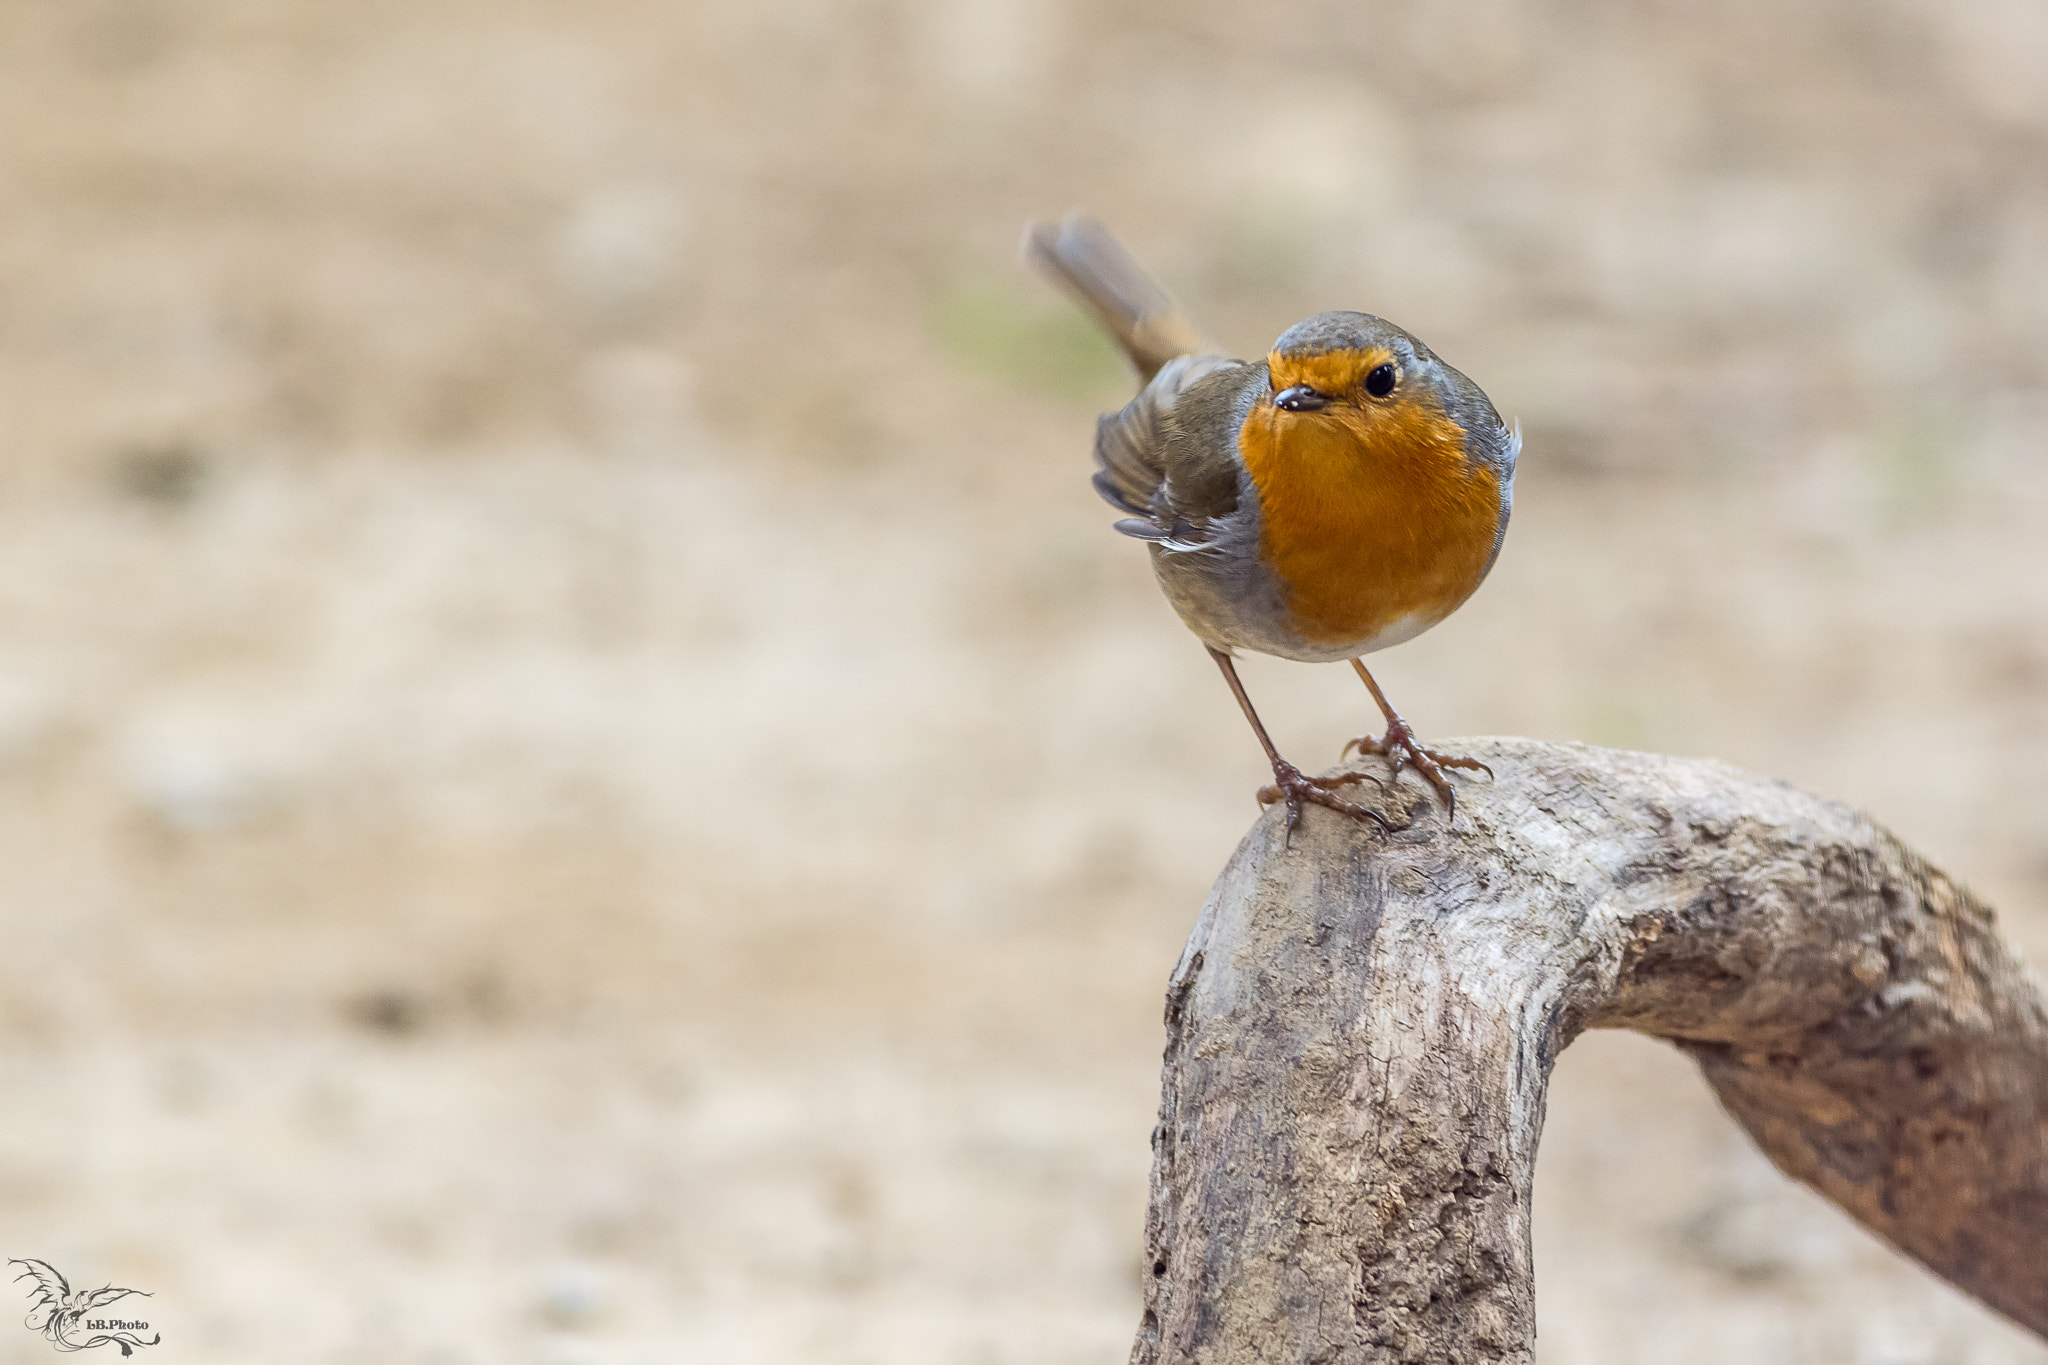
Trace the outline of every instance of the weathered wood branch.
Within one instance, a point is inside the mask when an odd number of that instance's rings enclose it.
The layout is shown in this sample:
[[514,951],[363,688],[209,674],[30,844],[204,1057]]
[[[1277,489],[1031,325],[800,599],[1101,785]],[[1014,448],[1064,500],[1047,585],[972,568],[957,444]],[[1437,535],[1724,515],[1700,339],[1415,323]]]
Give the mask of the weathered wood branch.
[[2048,1016],[2033,978],[2000,942],[1987,907],[1854,810],[1717,764],[1521,740],[1467,743],[1499,777],[1463,784],[1453,824],[1408,781],[1380,798],[1415,823],[1391,837],[1313,809],[1287,847],[1276,811],[1261,820],[1221,875],[1170,983],[1163,1097],[1148,1222],[1149,1288],[1134,1363],[1529,1361],[1535,1328],[1530,1228],[1532,1174],[1550,1070],[1558,1052],[1584,1029],[1619,1026],[1673,1041],[1696,1060],[1723,1103],[1783,1171],[1815,1188],[1885,1240],[2024,1326],[2048,1335]]

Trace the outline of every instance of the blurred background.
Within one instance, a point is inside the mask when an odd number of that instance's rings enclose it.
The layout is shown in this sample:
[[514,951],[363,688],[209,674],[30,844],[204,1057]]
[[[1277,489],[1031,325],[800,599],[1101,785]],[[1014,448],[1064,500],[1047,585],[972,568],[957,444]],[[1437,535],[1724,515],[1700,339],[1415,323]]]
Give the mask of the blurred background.
[[[2048,939],[2048,11],[2028,0],[1286,6],[1009,0],[660,4],[648,0],[12,0],[0,41],[0,1251],[145,1291],[160,1361],[983,1364],[1120,1360],[1134,1329],[1163,982],[1211,879],[1251,821],[1263,761],[1223,687],[1087,486],[1092,415],[1128,393],[1119,360],[1014,257],[1026,218],[1092,207],[1240,354],[1328,306],[1386,313],[1480,381],[1527,434],[1515,524],[1493,580],[1445,627],[1378,660],[1381,681],[1427,737],[1504,732],[1723,758],[1861,805],[1990,898],[2037,961]],[[1675,1053],[1599,1034],[1562,1059],[1538,1182],[1542,1362],[2043,1363],[2048,1351],[1895,1258],[1754,1157]],[[1374,718],[1349,671],[1253,660],[1246,677],[1286,752],[1313,768]],[[45,1360],[48,1344],[0,1322],[0,1361]]]

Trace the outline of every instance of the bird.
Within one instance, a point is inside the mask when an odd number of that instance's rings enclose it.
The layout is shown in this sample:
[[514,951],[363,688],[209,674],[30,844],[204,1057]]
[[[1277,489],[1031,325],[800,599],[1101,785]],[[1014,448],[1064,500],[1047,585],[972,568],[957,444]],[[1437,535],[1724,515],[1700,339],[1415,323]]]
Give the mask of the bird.
[[1172,608],[1209,651],[1270,761],[1275,780],[1256,794],[1262,806],[1283,802],[1290,836],[1310,804],[1392,831],[1386,817],[1339,794],[1369,776],[1359,772],[1310,777],[1280,755],[1239,678],[1234,659],[1242,649],[1302,662],[1350,662],[1383,716],[1383,734],[1358,736],[1341,751],[1385,756],[1395,783],[1405,767],[1420,773],[1454,819],[1457,797],[1445,769],[1493,772],[1477,760],[1424,748],[1379,687],[1362,656],[1405,642],[1444,620],[1476,591],[1500,555],[1513,504],[1513,479],[1522,442],[1480,388],[1405,329],[1357,310],[1320,312],[1282,331],[1262,359],[1247,361],[1221,354],[1101,222],[1077,212],[1026,227],[1024,254],[1101,322],[1136,369],[1140,391],[1126,406],[1097,420],[1093,486],[1123,516],[1114,529],[1148,545],[1155,575]]
[[[86,1315],[128,1296],[153,1297],[144,1291],[106,1286],[96,1290],[72,1291],[65,1276],[43,1261],[33,1258],[10,1258],[8,1263],[26,1267],[14,1280],[32,1279],[32,1307],[24,1325],[43,1334],[58,1351],[72,1352],[111,1343],[118,1345],[123,1357],[132,1356],[133,1348],[160,1345],[161,1333],[145,1342],[130,1328],[147,1328],[146,1322],[87,1320]],[[83,1330],[93,1335],[81,1341],[76,1335]]]

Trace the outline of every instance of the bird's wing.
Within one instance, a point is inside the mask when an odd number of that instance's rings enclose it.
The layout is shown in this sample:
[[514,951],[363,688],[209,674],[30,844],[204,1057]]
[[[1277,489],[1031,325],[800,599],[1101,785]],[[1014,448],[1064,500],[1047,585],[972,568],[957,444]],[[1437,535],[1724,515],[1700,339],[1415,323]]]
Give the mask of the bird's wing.
[[37,1329],[34,1320],[38,1314],[46,1310],[53,1315],[63,1311],[65,1300],[69,1293],[68,1280],[47,1263],[29,1258],[10,1258],[8,1264],[22,1264],[26,1269],[14,1278],[18,1281],[31,1278],[35,1281],[32,1306],[24,1324]]
[[1098,421],[1094,486],[1107,502],[1127,514],[1118,531],[1177,550],[1197,548],[1207,544],[1213,524],[1238,509],[1241,462],[1235,446],[1245,388],[1265,382],[1263,367],[1216,356],[1183,356],[1168,362],[1131,403]]
[[1155,504],[1169,478],[1171,418],[1187,392],[1218,371],[1238,366],[1237,362],[1218,357],[1181,356],[1167,363],[1126,407],[1098,419],[1095,486],[1108,502],[1133,516],[1148,517],[1158,510]]
[[1251,366],[1210,352],[1191,320],[1100,222],[1077,212],[1055,225],[1033,224],[1026,233],[1025,253],[1096,316],[1129,357],[1145,385],[1130,404],[1098,421],[1094,486],[1107,502],[1127,515],[1115,529],[1174,551],[1206,548],[1215,522],[1238,508],[1240,463],[1235,439],[1244,414],[1238,401],[1248,380],[1266,381],[1263,365]]
[[17,1280],[33,1278],[37,1287],[34,1292],[38,1303],[49,1301],[61,1304],[70,1292],[68,1282],[63,1275],[44,1262],[30,1258],[11,1258],[8,1263],[24,1265],[25,1271],[13,1278]]

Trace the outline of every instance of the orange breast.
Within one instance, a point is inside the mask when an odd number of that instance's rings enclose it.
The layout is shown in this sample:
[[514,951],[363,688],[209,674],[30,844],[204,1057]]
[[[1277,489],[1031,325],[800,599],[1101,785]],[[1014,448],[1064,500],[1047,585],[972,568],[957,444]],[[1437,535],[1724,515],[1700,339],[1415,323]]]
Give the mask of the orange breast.
[[1283,582],[1295,634],[1317,646],[1364,649],[1405,639],[1448,615],[1475,590],[1487,567],[1498,530],[1501,489],[1491,468],[1467,460],[1462,431],[1454,421],[1420,400],[1384,406],[1337,404],[1316,413],[1285,413],[1264,400],[1247,416],[1238,445],[1261,499],[1263,557]]

